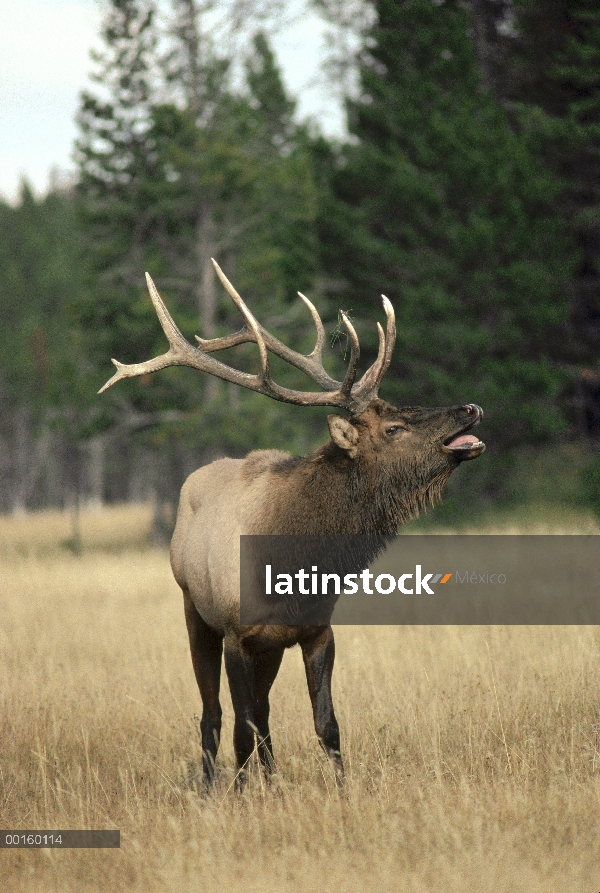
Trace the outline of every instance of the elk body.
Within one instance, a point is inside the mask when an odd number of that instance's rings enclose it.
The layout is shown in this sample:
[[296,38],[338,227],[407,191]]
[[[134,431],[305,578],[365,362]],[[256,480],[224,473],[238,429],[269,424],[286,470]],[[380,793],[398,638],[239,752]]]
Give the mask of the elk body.
[[[233,335],[206,341],[197,337],[199,348],[192,347],[177,329],[149,276],[148,285],[155,309],[171,347],[165,355],[140,364],[124,365],[113,360],[118,370],[102,390],[123,378],[145,374],[173,365],[188,365],[280,400],[301,405],[326,405],[349,411],[349,419],[336,414],[328,417],[330,441],[311,455],[297,459],[277,451],[255,451],[242,460],[221,459],[194,472],[183,485],[171,549],[172,571],[182,591],[193,666],[203,705],[201,724],[204,778],[207,785],[213,780],[221,730],[220,682],[223,654],[235,716],[234,737],[238,788],[244,785],[245,769],[257,738],[259,758],[268,773],[275,767],[269,728],[269,694],[286,648],[301,645],[317,737],[332,761],[338,780],[343,776],[339,731],[332,702],[331,681],[335,650],[332,626],[243,626],[240,622],[240,535],[332,535],[363,534],[393,538],[399,526],[428,502],[436,500],[458,462],[478,457],[486,446],[468,431],[482,419],[482,410],[473,403],[445,408],[395,407],[377,398],[378,387],[390,363],[395,337],[394,312],[388,299],[382,298],[387,319],[386,333],[379,325],[379,353],[374,365],[355,383],[360,344],[350,320],[342,313],[352,351],[343,383],[330,378],[321,364],[326,334],[317,311],[302,294],[317,327],[317,345],[309,356],[296,353],[261,327],[215,262],[216,272],[245,319],[244,329]],[[268,350],[305,372],[322,389],[318,392],[293,391],[275,384],[269,372]],[[256,376],[240,372],[217,361],[209,353],[248,341],[258,344],[262,368]]]

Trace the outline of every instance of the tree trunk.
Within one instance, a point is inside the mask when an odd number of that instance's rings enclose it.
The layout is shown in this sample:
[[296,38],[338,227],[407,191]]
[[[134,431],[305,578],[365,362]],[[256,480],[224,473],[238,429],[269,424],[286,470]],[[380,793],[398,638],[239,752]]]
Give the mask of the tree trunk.
[[27,406],[20,406],[15,414],[14,441],[14,457],[12,513],[18,515],[24,514],[26,510],[26,493],[29,467],[32,459],[32,455],[30,431],[30,413]]
[[[206,200],[202,205],[197,222],[196,264],[198,269],[196,292],[197,303],[204,338],[209,339],[216,337],[216,319],[217,297],[214,268],[212,262],[216,245],[216,227],[214,221],[212,204]],[[207,406],[213,403],[218,399],[219,387],[219,381],[211,376],[206,377],[204,398]]]
[[89,482],[89,490],[88,505],[94,510],[98,510],[102,507],[104,499],[104,476],[105,450],[106,442],[104,437],[100,435],[91,439],[88,444]]

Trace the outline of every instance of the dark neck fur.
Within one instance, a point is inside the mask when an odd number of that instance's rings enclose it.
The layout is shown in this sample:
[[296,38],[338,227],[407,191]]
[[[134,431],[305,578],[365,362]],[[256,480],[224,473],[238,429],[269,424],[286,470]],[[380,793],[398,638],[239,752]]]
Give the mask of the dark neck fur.
[[269,526],[274,534],[285,535],[360,535],[383,537],[387,541],[394,538],[400,526],[420,511],[429,502],[433,502],[438,498],[449,475],[451,469],[432,480],[419,480],[417,467],[405,467],[406,463],[383,466],[375,460],[349,459],[344,451],[331,442],[305,458],[285,460],[270,470],[281,477],[281,491],[276,483],[273,489]]

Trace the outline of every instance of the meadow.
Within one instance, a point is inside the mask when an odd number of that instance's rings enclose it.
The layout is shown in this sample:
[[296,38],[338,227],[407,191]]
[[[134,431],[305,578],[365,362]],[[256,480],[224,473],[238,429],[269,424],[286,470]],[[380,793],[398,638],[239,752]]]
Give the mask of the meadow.
[[[216,786],[208,798],[199,789],[200,750],[197,725],[200,702],[190,662],[180,593],[171,575],[167,553],[148,547],[149,509],[129,507],[82,513],[83,553],[68,551],[69,518],[57,513],[0,519],[0,828],[5,829],[119,828],[120,850],[0,850],[0,889],[17,893],[49,893],[191,891],[241,893],[395,891],[422,893],[597,893],[600,888],[600,631],[589,627],[338,627],[334,694],[348,776],[341,794],[316,740],[299,649],[288,651],[272,694],[272,730],[279,773],[268,786],[254,763],[246,791],[240,797],[233,789],[232,712],[225,680],[223,689],[224,727]],[[591,518],[556,518],[552,532],[600,533]],[[538,532],[545,528],[530,519],[505,531]]]

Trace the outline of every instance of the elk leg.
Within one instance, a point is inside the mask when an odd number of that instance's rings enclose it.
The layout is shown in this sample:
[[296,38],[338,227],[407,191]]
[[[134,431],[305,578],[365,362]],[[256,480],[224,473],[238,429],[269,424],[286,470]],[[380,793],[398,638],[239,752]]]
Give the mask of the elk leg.
[[254,714],[258,737],[258,754],[265,771],[270,774],[275,769],[272,744],[269,727],[269,715],[270,711],[269,698],[270,691],[278,672],[283,657],[284,649],[275,649],[262,652],[257,655],[255,666],[255,692],[256,696]]
[[254,749],[254,738],[257,727],[254,714],[255,696],[255,666],[253,657],[236,639],[226,639],[224,652],[226,669],[235,717],[234,728],[234,748],[237,769],[236,788],[239,791],[243,790],[246,780],[246,765]]
[[332,627],[326,627],[313,636],[300,641],[306,673],[309,693],[311,700],[316,733],[323,748],[332,761],[338,784],[342,781],[344,773],[341,757],[339,727],[335,716],[331,692],[331,681],[335,656],[335,647]]
[[223,638],[208,626],[198,612],[187,590],[183,589],[185,616],[189,638],[192,662],[203,705],[203,711],[200,725],[201,731],[203,763],[203,777],[205,786],[209,787],[214,778],[215,762],[220,740],[222,711],[219,699],[221,664],[223,648]]

